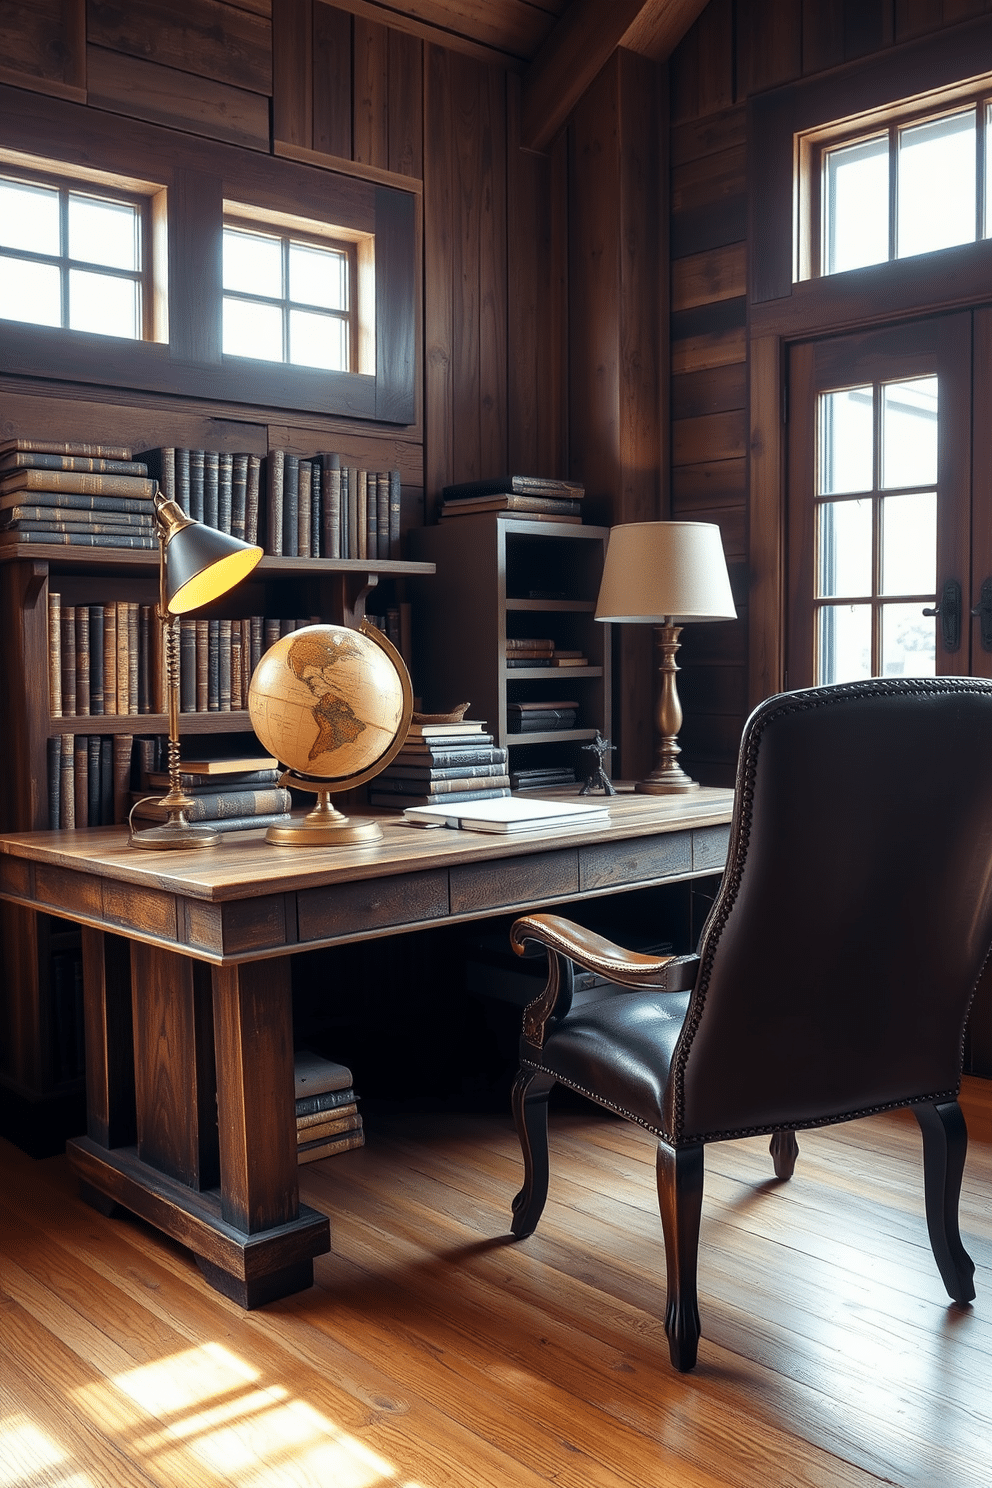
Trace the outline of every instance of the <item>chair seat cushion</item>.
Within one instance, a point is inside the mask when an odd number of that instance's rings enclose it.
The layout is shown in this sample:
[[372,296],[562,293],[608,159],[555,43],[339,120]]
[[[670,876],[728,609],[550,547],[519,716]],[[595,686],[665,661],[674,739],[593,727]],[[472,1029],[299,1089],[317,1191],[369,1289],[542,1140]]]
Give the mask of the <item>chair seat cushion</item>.
[[659,1134],[664,1132],[663,1100],[670,1066],[689,1004],[690,992],[672,993],[624,993],[606,997],[566,1016],[546,1037],[540,1066],[564,1083],[593,1096],[600,1103],[617,1110]]

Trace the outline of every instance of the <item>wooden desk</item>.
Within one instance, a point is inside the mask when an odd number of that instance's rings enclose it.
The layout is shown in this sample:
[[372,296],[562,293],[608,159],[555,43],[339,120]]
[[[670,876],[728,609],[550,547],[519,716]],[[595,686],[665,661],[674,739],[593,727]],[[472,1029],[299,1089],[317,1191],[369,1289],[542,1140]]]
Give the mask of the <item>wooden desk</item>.
[[0,836],[0,897],[81,923],[84,967],[88,1134],[67,1146],[85,1197],[108,1213],[118,1203],[188,1246],[211,1284],[248,1308],[312,1285],[313,1257],[330,1249],[329,1219],[299,1202],[294,1105],[292,1011],[289,956],[294,952],[514,911],[526,911],[721,871],[725,859],[733,792],[706,788],[686,797],[618,796],[610,800],[610,823],[530,837],[408,827],[394,816],[383,817],[385,838],[375,846],[303,849],[268,846],[260,833],[242,833],[213,850],[154,854],[130,849],[121,827]]

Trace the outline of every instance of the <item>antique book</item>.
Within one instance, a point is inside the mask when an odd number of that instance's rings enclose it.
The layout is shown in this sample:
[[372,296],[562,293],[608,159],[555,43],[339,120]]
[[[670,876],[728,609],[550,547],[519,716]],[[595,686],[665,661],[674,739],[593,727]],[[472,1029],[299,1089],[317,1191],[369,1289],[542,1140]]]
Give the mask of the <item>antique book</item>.
[[464,792],[497,787],[509,787],[509,779],[504,765],[477,767],[464,776],[453,776],[443,773],[430,772],[424,776],[392,775],[388,769],[376,778],[374,789],[380,792],[401,793],[411,793],[421,790],[428,795],[456,794]]
[[98,826],[103,824],[101,813],[101,737],[95,734],[87,736],[87,812],[89,825]]
[[261,474],[261,457],[250,453],[247,460],[245,525],[245,541],[256,545],[259,539],[260,494]]
[[61,593],[50,590],[48,598],[49,695],[49,710],[51,717],[60,717],[62,713],[61,629]]
[[309,557],[322,557],[321,548],[323,491],[322,470],[318,457],[309,461],[310,479],[310,538]]
[[94,715],[103,715],[105,711],[105,694],[104,673],[105,661],[104,606],[97,604],[89,606],[89,642],[90,712]]
[[573,499],[508,494],[476,498],[448,499],[442,501],[439,510],[442,517],[490,511],[507,511],[529,516],[535,514],[549,514],[563,517],[577,517],[581,512],[580,502]]
[[481,721],[463,719],[458,722],[433,722],[429,723],[414,721],[409,726],[408,737],[412,739],[422,738],[427,739],[448,736],[465,736],[481,734],[485,729],[485,722]]
[[74,532],[60,531],[51,526],[41,529],[37,526],[23,527],[8,528],[0,532],[0,540],[5,548],[21,544],[123,548],[148,551],[158,548],[157,540],[153,535],[140,532],[130,535],[89,531],[85,532]]
[[63,602],[61,606],[61,628],[60,637],[62,712],[63,716],[72,717],[76,715],[76,639],[75,606],[68,605]]
[[221,712],[230,712],[232,707],[232,675],[231,671],[232,649],[232,620],[222,618],[216,622],[218,629],[218,707]]
[[330,1060],[310,1050],[297,1050],[294,1055],[294,1070],[295,1100],[299,1100],[332,1091],[341,1091],[353,1085],[352,1071],[343,1064]]
[[89,811],[88,767],[89,759],[88,735],[76,734],[73,741],[74,818],[76,828],[82,828],[89,825]]
[[76,714],[83,716],[90,715],[90,617],[89,606],[81,604],[74,607],[75,613],[76,685]]
[[311,557],[312,477],[310,460],[300,459],[297,466],[297,489],[296,553],[299,557]]
[[233,458],[231,452],[220,452],[218,456],[217,491],[217,525],[220,531],[231,535],[232,529],[233,505]]
[[216,529],[219,525],[219,452],[203,450],[203,520],[205,524]]
[[132,768],[133,736],[129,734],[117,734],[112,736],[113,821],[118,824],[126,819]]
[[56,734],[49,737],[46,744],[48,779],[48,824],[50,829],[57,830],[60,825],[61,773],[61,759],[62,741],[67,736]]
[[175,451],[175,499],[185,512],[190,515],[191,492],[190,487],[190,459],[191,451],[187,448],[178,447]]
[[12,492],[0,497],[0,513],[26,506],[43,513],[45,520],[75,516],[81,520],[85,513],[105,514],[114,519],[122,513],[146,518],[150,526],[154,519],[152,503],[145,497],[111,496],[41,490],[27,492]]
[[355,1104],[356,1098],[353,1086],[349,1085],[339,1089],[329,1090],[295,1099],[295,1108],[297,1121],[308,1115],[322,1113]]
[[377,778],[381,782],[386,778],[416,781],[453,780],[495,775],[506,773],[506,750],[501,749],[493,752],[501,757],[497,760],[461,764],[453,766],[437,766],[431,763],[412,763],[397,756]]
[[369,518],[368,513],[368,481],[367,472],[363,470],[357,470],[355,474],[357,485],[357,496],[355,538],[354,544],[356,557],[364,559],[369,556],[368,549]]
[[116,604],[112,602],[103,606],[103,631],[104,653],[103,678],[104,694],[104,713],[112,715],[119,713],[117,689],[117,613]]
[[283,464],[283,527],[282,556],[298,556],[298,513],[299,491],[299,456],[284,451]]
[[220,776],[262,770],[270,770],[278,768],[278,763],[272,756],[261,754],[248,756],[182,758],[182,769],[187,775]]
[[200,522],[205,520],[205,450],[192,448],[188,451],[189,459],[189,515]]
[[338,558],[342,556],[341,541],[341,477],[340,456],[334,452],[321,455],[323,496],[322,517],[323,540],[322,545],[322,556],[329,558]]
[[377,557],[387,559],[391,556],[390,547],[389,509],[390,489],[388,472],[380,472],[375,475],[377,517],[376,521],[377,539]]
[[405,745],[394,758],[389,768],[408,767],[420,770],[442,768],[471,768],[477,765],[504,764],[507,758],[507,750],[499,746],[482,744],[477,746],[474,742],[470,745],[455,744],[452,748],[442,743],[436,747],[432,744],[414,748]]
[[58,826],[63,829],[75,827],[75,761],[72,735],[63,735],[60,758],[60,813]]
[[[347,548],[342,550],[342,557],[356,558],[360,556],[359,539],[358,490],[359,492],[358,470],[354,467],[348,467],[346,472],[347,488]],[[344,499],[344,487],[341,498]],[[343,472],[343,482],[345,478],[345,472]]]
[[80,494],[153,498],[156,482],[146,477],[127,475],[95,474],[73,471],[58,471],[28,468],[15,470],[0,476],[0,492],[6,494],[22,490],[38,490],[71,492]]
[[364,1130],[358,1129],[327,1138],[298,1148],[298,1161],[302,1164],[364,1146]]
[[[278,787],[234,791],[221,791],[191,796],[192,805],[186,809],[187,818],[193,822],[269,816],[286,813],[290,810],[291,800],[289,790]],[[145,802],[135,813],[155,819],[164,819],[167,814],[158,802]]]
[[442,500],[472,499],[496,495],[513,494],[560,497],[566,499],[580,500],[584,495],[584,483],[552,478],[517,475],[500,475],[492,478],[448,485],[442,488]]
[[277,449],[269,451],[267,458],[267,495],[266,536],[265,548],[269,554],[280,556],[283,552],[283,504],[285,461],[285,451]]
[[57,453],[15,450],[0,456],[0,473],[6,473],[10,470],[32,468],[36,469],[74,471],[96,474],[115,474],[147,477],[149,473],[148,465],[142,461],[75,456]]
[[114,445],[105,445],[82,442],[58,442],[13,438],[0,443],[0,456],[16,451],[131,460],[132,451],[130,447]]
[[398,559],[400,555],[401,506],[402,494],[401,474],[399,470],[391,470],[389,476],[388,557]]
[[[326,1092],[326,1096],[334,1100],[335,1104],[310,1111],[300,1111],[299,1107],[303,1102],[296,1102],[296,1122],[298,1132],[311,1131],[315,1136],[319,1134],[324,1125],[331,1122],[339,1123],[337,1130],[346,1130],[349,1124],[355,1124],[355,1119],[358,1115],[358,1108],[353,1089],[348,1088],[339,1092]],[[347,1096],[348,1100],[338,1100],[339,1096]],[[318,1096],[314,1100],[323,1099]]]
[[[184,790],[193,795],[215,794],[224,791],[236,791],[248,789],[277,787],[282,773],[279,768],[240,771],[227,774],[214,774],[189,769],[183,759],[180,774],[180,782]],[[146,780],[150,787],[168,789],[171,780],[167,771],[151,771]]]
[[357,1113],[357,1106],[352,1112],[334,1113],[317,1113],[314,1117],[301,1119],[305,1124],[297,1123],[297,1144],[302,1146],[350,1131],[362,1130],[362,1117]]

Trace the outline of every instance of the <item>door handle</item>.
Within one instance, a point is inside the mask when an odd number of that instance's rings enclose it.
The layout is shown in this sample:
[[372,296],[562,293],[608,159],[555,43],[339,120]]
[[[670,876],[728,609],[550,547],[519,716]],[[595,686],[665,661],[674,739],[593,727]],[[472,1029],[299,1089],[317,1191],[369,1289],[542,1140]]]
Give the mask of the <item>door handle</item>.
[[922,613],[926,616],[940,616],[942,640],[945,651],[954,652],[959,649],[961,636],[961,614],[962,592],[960,582],[953,578],[945,581],[938,604],[933,607],[924,608]]
[[980,618],[980,634],[982,647],[986,651],[992,651],[992,577],[987,577],[983,582],[981,588],[979,602],[971,611],[972,615]]

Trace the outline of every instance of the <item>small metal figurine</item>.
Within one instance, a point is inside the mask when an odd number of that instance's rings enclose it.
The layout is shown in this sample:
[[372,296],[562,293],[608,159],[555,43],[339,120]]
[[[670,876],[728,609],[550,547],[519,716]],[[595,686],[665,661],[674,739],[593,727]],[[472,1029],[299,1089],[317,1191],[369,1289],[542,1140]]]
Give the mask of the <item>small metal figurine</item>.
[[602,788],[610,796],[617,794],[605,771],[603,763],[606,753],[613,752],[615,748],[608,740],[603,739],[598,730],[594,741],[581,747],[585,750],[593,753],[596,759],[595,771],[590,775],[581,789],[580,795],[585,795]]

